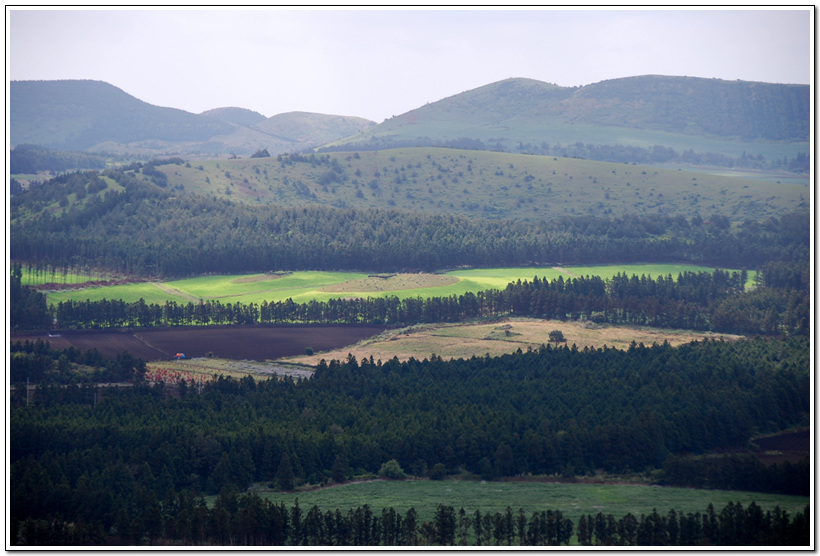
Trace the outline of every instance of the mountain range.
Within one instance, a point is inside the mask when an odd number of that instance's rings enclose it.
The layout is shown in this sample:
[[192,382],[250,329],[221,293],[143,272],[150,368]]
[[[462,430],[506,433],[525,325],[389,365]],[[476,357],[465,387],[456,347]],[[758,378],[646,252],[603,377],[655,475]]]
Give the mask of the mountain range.
[[244,107],[219,108],[198,114],[150,105],[105,82],[95,81],[13,81],[10,85],[10,144],[36,144],[61,150],[166,155],[247,155],[264,148],[271,154],[304,151],[321,147],[325,150],[369,150],[405,146],[450,146],[540,154],[555,154],[555,148],[577,148],[590,145],[636,149],[672,149],[678,152],[712,153],[717,160],[758,156],[770,160],[791,158],[808,151],[810,128],[810,86],[667,76],[650,75],[609,80],[581,87],[563,87],[531,79],[513,78],[493,83],[434,102],[377,124],[363,118],[293,111],[268,118]]
[[63,80],[59,81],[13,81],[10,85],[10,127],[11,145],[34,144],[58,150],[165,155],[179,154],[215,156],[226,154],[249,154],[262,148],[274,153],[301,151],[360,131],[372,125],[371,121],[361,118],[298,112],[277,115],[269,118],[248,109],[232,107],[219,108],[196,114],[177,109],[154,106],[140,100],[105,82],[88,80]]

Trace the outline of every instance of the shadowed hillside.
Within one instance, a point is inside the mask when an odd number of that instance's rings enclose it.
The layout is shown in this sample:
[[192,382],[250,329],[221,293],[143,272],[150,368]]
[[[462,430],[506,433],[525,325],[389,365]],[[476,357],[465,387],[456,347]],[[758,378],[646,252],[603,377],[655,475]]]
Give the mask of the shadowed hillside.
[[248,109],[235,107],[219,108],[196,114],[181,110],[150,105],[107,83],[87,80],[68,80],[64,81],[15,81],[10,84],[11,146],[29,144],[67,151],[103,151],[120,154],[161,155],[248,155],[265,148],[272,154],[300,151],[354,134],[373,124],[362,118],[298,112],[287,113],[266,119],[263,115]]
[[86,150],[104,142],[127,143],[150,140],[168,142],[204,141],[213,136],[230,132],[231,128],[227,123],[176,109],[159,107],[148,104],[107,83],[88,80],[69,80],[65,81],[15,81],[10,84],[10,121],[12,145],[28,143],[65,150]]

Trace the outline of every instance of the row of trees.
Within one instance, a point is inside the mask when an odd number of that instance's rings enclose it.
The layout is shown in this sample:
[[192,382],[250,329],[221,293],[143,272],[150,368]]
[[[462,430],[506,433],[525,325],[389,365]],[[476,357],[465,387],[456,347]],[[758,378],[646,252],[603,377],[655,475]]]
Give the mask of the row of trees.
[[[615,144],[605,145],[578,142],[564,145],[558,144],[551,145],[545,142],[534,145],[530,143],[525,144],[521,142],[513,151],[529,154],[575,158],[630,164],[678,164],[735,168],[776,169],[799,173],[808,173],[810,168],[810,159],[807,152],[799,152],[792,158],[786,156],[782,158],[768,159],[761,154],[748,154],[744,151],[739,158],[716,152],[696,152],[690,148],[680,152],[670,147],[659,145],[648,147]],[[486,146],[482,145],[482,150],[488,150]]]
[[685,514],[671,510],[663,516],[655,508],[649,516],[642,514],[639,521],[631,513],[618,520],[611,514],[582,515],[578,522],[577,533],[579,544],[586,546],[690,546],[707,545],[730,546],[798,546],[807,544],[810,534],[810,516],[807,505],[804,511],[790,519],[788,513],[777,507],[772,511],[765,512],[753,501],[745,508],[739,503],[730,502],[718,512],[710,503],[703,515],[699,512]]
[[289,509],[282,503],[276,504],[253,493],[237,495],[236,491],[225,489],[210,508],[202,500],[185,493],[160,500],[142,492],[139,503],[122,509],[107,531],[100,523],[79,522],[71,527],[57,519],[11,519],[11,545],[102,545],[114,542],[132,545],[147,543],[156,545],[169,544],[235,546],[565,546],[576,543],[585,546],[806,546],[810,544],[810,521],[808,508],[792,517],[778,506],[765,512],[753,502],[746,507],[731,502],[718,512],[710,504],[704,513],[679,513],[673,509],[663,516],[655,509],[638,517],[629,513],[618,520],[611,514],[581,515],[575,533],[573,521],[565,517],[560,510],[535,511],[528,516],[522,507],[515,513],[509,505],[504,512],[458,511],[451,505],[439,504],[431,522],[421,520],[413,506],[403,514],[391,507],[375,513],[367,504],[344,511],[338,508],[323,511],[316,504],[305,510],[300,507],[298,498]]
[[68,152],[27,144],[20,144],[9,151],[9,169],[11,174],[36,174],[43,171],[55,173],[79,169],[101,169],[106,167],[109,155],[103,155],[80,152]]
[[457,322],[470,319],[499,317],[508,315],[552,319],[583,319],[600,323],[649,325],[661,327],[719,331],[727,333],[807,335],[809,330],[809,291],[806,283],[796,290],[760,286],[745,292],[746,274],[717,270],[711,273],[705,272],[651,277],[621,274],[607,280],[596,276],[549,280],[536,278],[509,284],[504,290],[490,290],[445,297],[399,299],[395,296],[360,299],[336,299],[296,303],[291,300],[244,304],[210,301],[182,304],[172,301],[162,304],[113,300],[60,302],[49,309],[54,321],[59,328],[101,328],[131,326],[165,326],[227,324],[373,324],[406,325],[424,322]]
[[[250,272],[273,269],[307,269],[434,270],[458,265],[512,266],[559,261],[566,264],[644,262],[673,260],[751,268],[773,260],[809,260],[809,214],[791,215],[763,222],[747,221],[737,228],[717,224],[721,219],[660,215],[609,218],[584,216],[530,222],[485,219],[385,210],[361,210],[307,206],[300,208],[250,206],[202,196],[176,195],[153,176],[154,163],[141,166],[141,172],[159,184],[135,177],[135,170],[112,170],[64,176],[11,198],[11,259],[56,267],[87,266],[140,275],[183,276],[214,272]],[[61,213],[41,210],[49,203],[71,194],[85,198]],[[89,194],[92,183],[95,188],[115,181],[120,187]]]
[[53,316],[47,307],[45,295],[31,288],[22,286],[22,268],[20,264],[15,264],[11,267],[8,281],[9,287],[9,325],[12,330],[21,329],[48,329],[53,323]]

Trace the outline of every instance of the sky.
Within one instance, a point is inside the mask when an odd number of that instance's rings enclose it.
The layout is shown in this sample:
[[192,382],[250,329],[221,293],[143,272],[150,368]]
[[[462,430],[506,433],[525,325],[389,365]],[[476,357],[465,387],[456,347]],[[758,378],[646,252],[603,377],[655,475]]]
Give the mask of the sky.
[[532,9],[401,9],[381,8],[120,9],[6,8],[6,75],[8,80],[91,79],[105,81],[148,103],[198,113],[213,108],[233,106],[254,110],[268,117],[293,110],[362,117],[379,122],[431,102],[510,77],[524,77],[564,86],[580,86],[614,78],[653,74],[801,84],[813,83],[813,11],[806,6],[793,9]]

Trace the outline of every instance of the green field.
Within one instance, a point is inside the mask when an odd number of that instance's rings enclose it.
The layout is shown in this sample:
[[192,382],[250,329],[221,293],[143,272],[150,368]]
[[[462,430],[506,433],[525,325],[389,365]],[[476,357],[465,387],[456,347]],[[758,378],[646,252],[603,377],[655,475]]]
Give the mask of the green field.
[[433,481],[429,480],[386,481],[380,480],[348,484],[310,491],[290,492],[258,491],[261,496],[290,507],[297,498],[304,511],[315,505],[324,511],[339,508],[344,510],[368,504],[373,511],[380,514],[382,508],[393,508],[403,514],[411,507],[415,508],[421,520],[432,521],[437,504],[452,505],[457,511],[463,507],[471,515],[477,508],[483,513],[504,512],[508,505],[516,512],[521,507],[528,516],[534,511],[559,510],[576,525],[581,514],[611,513],[618,520],[629,512],[637,517],[651,513],[654,508],[664,515],[670,510],[686,513],[705,512],[710,502],[718,513],[728,502],[740,502],[745,508],[752,500],[765,511],[778,505],[792,516],[810,504],[810,497],[805,497],[734,491],[663,487],[647,485],[524,482],[495,482],[460,480]]
[[[332,286],[336,289],[348,281],[357,283],[367,278],[366,273],[313,271],[300,271],[279,276],[266,274],[244,275],[212,275],[166,282],[145,282],[50,292],[46,295],[49,303],[71,300],[79,301],[109,299],[120,299],[126,302],[134,302],[142,299],[148,303],[162,304],[169,300],[179,303],[197,302],[201,300],[218,300],[224,303],[255,303],[291,300],[300,303],[312,300],[325,301],[333,298],[395,296],[402,299],[410,297],[444,297],[491,289],[504,289],[509,282],[532,280],[535,276],[552,280],[562,276],[566,279],[575,276],[600,276],[606,280],[619,272],[641,276],[677,275],[682,272],[713,271],[714,267],[668,264],[631,264],[627,265],[549,267],[470,269],[448,271],[445,275],[456,278],[457,282],[447,285],[424,287],[430,280],[430,275],[405,275],[407,284],[399,289],[383,290],[357,290],[348,288],[343,291],[324,291]],[[752,286],[755,272],[750,272],[746,287]]]

